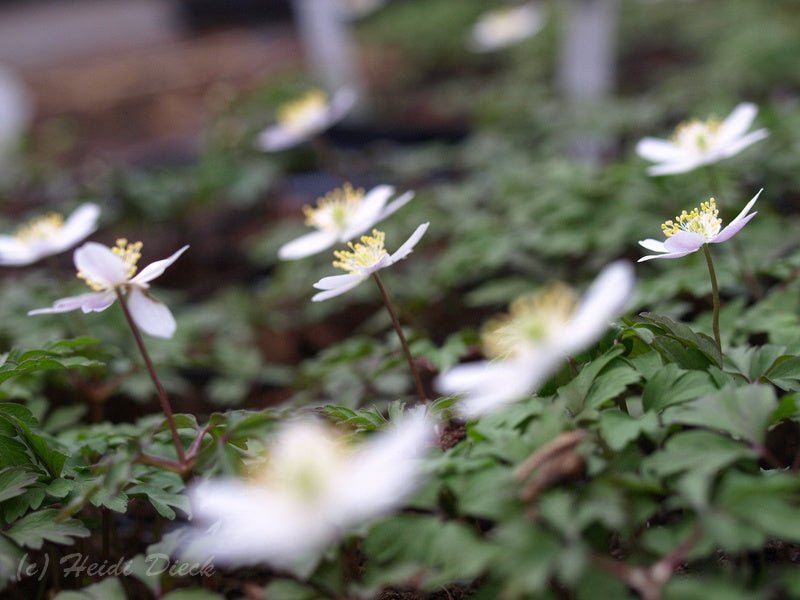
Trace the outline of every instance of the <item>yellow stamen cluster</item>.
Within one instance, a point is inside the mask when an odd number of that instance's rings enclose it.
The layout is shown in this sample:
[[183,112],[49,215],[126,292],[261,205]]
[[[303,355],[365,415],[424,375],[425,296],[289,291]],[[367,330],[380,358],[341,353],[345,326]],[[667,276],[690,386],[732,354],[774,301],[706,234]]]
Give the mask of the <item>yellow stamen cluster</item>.
[[676,128],[673,138],[673,142],[682,147],[703,150],[707,150],[712,146],[721,126],[721,121],[712,117],[705,121],[694,119],[680,124]]
[[328,104],[328,98],[326,93],[319,89],[312,89],[298,98],[283,104],[277,109],[276,116],[278,123],[287,127],[298,126],[302,126],[309,118],[312,115],[318,114],[325,110]]
[[388,255],[384,247],[385,232],[376,230],[372,230],[372,236],[365,235],[360,238],[360,243],[353,244],[352,242],[348,242],[348,246],[351,250],[344,250],[334,251],[334,256],[338,259],[332,263],[334,267],[341,269],[350,273],[359,273],[365,268],[371,267],[383,258]]
[[718,216],[719,212],[717,208],[715,199],[711,198],[708,202],[702,202],[699,208],[695,208],[689,212],[684,211],[673,220],[669,220],[661,225],[661,229],[666,237],[670,237],[681,231],[685,231],[702,234],[707,240],[719,233],[722,221]]
[[49,238],[63,228],[64,219],[60,214],[53,212],[36,218],[23,225],[18,228],[15,237],[22,242],[30,242],[36,240],[44,240]]
[[[126,238],[120,238],[116,240],[116,245],[110,250],[122,259],[127,268],[125,276],[129,279],[134,276],[137,270],[137,263],[141,256],[142,242],[138,241],[130,244]],[[107,285],[92,279],[83,272],[78,270],[77,276],[85,281],[86,284],[94,291],[103,291],[107,289]]]
[[316,209],[308,205],[303,207],[306,225],[312,226],[322,230],[332,230],[336,231],[344,229],[347,225],[348,219],[359,207],[365,195],[365,190],[361,188],[354,189],[351,184],[347,183],[340,188],[334,189],[323,197],[318,199]]
[[510,305],[508,314],[503,314],[492,319],[484,326],[482,334],[483,350],[485,355],[490,358],[508,359],[517,357],[532,345],[545,341],[558,333],[574,312],[578,300],[572,289],[562,283],[557,283],[540,292],[519,297]]

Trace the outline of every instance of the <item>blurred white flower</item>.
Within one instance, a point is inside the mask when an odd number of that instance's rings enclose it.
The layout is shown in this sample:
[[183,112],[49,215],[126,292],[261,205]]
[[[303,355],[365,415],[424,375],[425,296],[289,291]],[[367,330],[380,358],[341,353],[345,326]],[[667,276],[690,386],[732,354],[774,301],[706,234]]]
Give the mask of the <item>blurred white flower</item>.
[[99,207],[91,202],[80,205],[66,220],[59,214],[51,213],[34,219],[19,227],[14,236],[0,235],[0,265],[9,266],[21,266],[33,263],[45,257],[61,253],[78,243],[96,230],[100,211]]
[[509,312],[488,322],[483,333],[483,348],[488,360],[458,365],[438,377],[434,384],[442,393],[465,396],[456,408],[464,417],[475,417],[495,410],[534,391],[558,366],[569,355],[582,350],[598,339],[607,328],[610,321],[622,311],[633,291],[634,275],[632,266],[626,262],[616,262],[606,267],[589,288],[580,302],[570,288],[557,284],[539,293],[521,297],[511,304]]
[[711,198],[708,202],[701,203],[699,208],[695,208],[690,212],[684,211],[673,220],[666,221],[661,227],[667,239],[663,242],[653,239],[648,239],[638,242],[644,248],[657,254],[643,256],[638,262],[661,258],[672,259],[682,257],[697,251],[705,244],[720,243],[727,241],[739,232],[758,212],[750,212],[763,189],[751,199],[737,216],[725,227],[721,227],[722,221],[719,217],[715,199]]
[[706,121],[692,120],[678,126],[671,140],[644,138],[637,144],[636,151],[641,157],[657,164],[648,168],[648,175],[664,175],[688,172],[696,168],[714,163],[737,154],[750,145],[769,136],[766,128],[747,133],[758,111],[756,105],[749,103],[742,103],[722,122],[712,118]]
[[126,239],[119,239],[113,248],[89,241],[74,251],[74,263],[80,277],[94,292],[59,299],[50,307],[30,311],[28,315],[59,313],[80,309],[85,313],[102,311],[112,305],[117,298],[117,290],[127,293],[127,305],[134,321],[141,330],[154,337],[171,338],[176,330],[175,320],[168,307],[149,294],[149,282],[157,278],[184,253],[189,246],[185,246],[169,257],[149,264],[136,275],[137,268],[136,264],[141,256],[142,242],[129,243]]
[[315,557],[350,528],[386,514],[399,507],[420,482],[419,459],[432,439],[435,427],[425,411],[417,409],[358,447],[349,446],[320,421],[306,419],[285,424],[269,448],[266,465],[249,479],[224,479],[210,480],[191,486],[188,491],[192,507],[194,527],[188,530],[185,555],[202,559],[211,557],[217,565],[237,565],[267,563],[280,568],[291,568],[298,563]]
[[544,25],[545,19],[542,8],[538,4],[530,2],[516,6],[512,6],[490,10],[481,15],[472,27],[470,43],[472,49],[477,52],[488,52],[503,49],[520,42],[538,33]]
[[413,198],[414,192],[406,192],[388,204],[386,203],[396,190],[388,185],[377,186],[365,194],[364,189],[355,189],[348,183],[319,199],[315,208],[308,206],[303,207],[307,225],[315,227],[317,231],[304,235],[281,246],[278,252],[279,259],[288,260],[301,259],[329,248],[338,242],[344,243],[365,232],[400,208]]
[[314,295],[311,301],[322,301],[345,293],[354,288],[374,273],[406,258],[427,230],[429,223],[424,223],[418,227],[410,237],[401,246],[397,251],[389,255],[384,246],[385,233],[374,229],[371,236],[363,235],[359,243],[348,242],[349,250],[337,251],[333,252],[337,260],[332,265],[349,273],[342,275],[324,277],[313,286],[323,291]]
[[32,101],[28,92],[21,81],[9,70],[0,65],[0,159],[12,150],[30,123],[33,111]]
[[326,93],[318,89],[311,90],[302,96],[280,106],[277,111],[277,123],[265,129],[258,135],[257,146],[262,150],[270,152],[279,151],[295,146],[310,139],[340,121],[356,105],[357,93],[351,88],[341,88],[329,99]]

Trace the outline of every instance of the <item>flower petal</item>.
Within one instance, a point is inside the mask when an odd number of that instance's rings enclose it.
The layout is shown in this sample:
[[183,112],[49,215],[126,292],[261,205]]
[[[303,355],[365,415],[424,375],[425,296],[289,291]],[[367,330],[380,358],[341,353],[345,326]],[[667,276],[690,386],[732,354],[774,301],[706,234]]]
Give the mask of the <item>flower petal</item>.
[[638,243],[643,247],[648,250],[656,252],[667,252],[663,242],[655,239],[649,238],[650,239],[640,240]]
[[328,290],[337,288],[346,285],[355,280],[360,280],[364,278],[356,274],[349,273],[347,274],[324,277],[313,285],[314,288],[322,290]]
[[282,260],[294,260],[304,258],[320,252],[334,245],[337,239],[335,234],[327,231],[316,231],[304,235],[286,243],[281,246],[278,251],[278,257]]
[[695,251],[686,251],[682,252],[669,252],[661,254],[653,255],[647,255],[642,257],[637,260],[637,262],[643,262],[648,261],[654,259],[674,259],[679,258],[685,256],[694,252]]
[[740,103],[722,123],[720,127],[717,139],[720,146],[728,145],[744,134],[750,127],[757,114],[758,110],[757,106],[752,103]]
[[693,170],[706,163],[703,158],[694,156],[696,157],[688,157],[684,160],[657,165],[652,166],[647,168],[647,173],[652,176],[658,176],[685,173]]
[[768,137],[770,133],[765,129],[762,129],[752,132],[721,149],[722,158],[727,158],[737,154],[747,147]]
[[751,219],[757,215],[757,211],[749,214],[742,218],[738,218],[729,224],[712,240],[708,243],[721,243],[727,241],[739,232]]
[[378,220],[381,221],[395,212],[414,198],[415,192],[411,191],[407,191],[391,202],[386,206],[380,214]]
[[75,250],[73,258],[75,267],[89,279],[109,287],[114,287],[128,282],[127,267],[121,258],[112,252],[110,248],[101,244],[93,242],[88,242]]
[[153,337],[166,338],[172,338],[176,329],[176,323],[172,314],[167,306],[151,297],[139,287],[132,287],[127,299],[127,303],[131,316],[138,327],[145,333]]
[[97,229],[97,221],[100,214],[100,210],[99,206],[93,203],[84,203],[77,208],[66,220],[60,233],[59,238],[53,245],[59,251],[66,250],[81,241],[92,233]]
[[345,87],[336,91],[331,99],[326,123],[324,123],[323,129],[327,128],[344,118],[355,105],[358,99],[358,94],[353,88]]
[[186,245],[167,258],[156,261],[148,265],[144,268],[134,277],[129,282],[141,285],[149,282],[162,275],[166,269],[174,263],[190,246]]
[[387,185],[380,185],[369,191],[363,199],[358,209],[353,216],[348,228],[339,236],[339,241],[344,243],[365,232],[378,222],[381,218],[381,214],[387,201],[391,197],[395,190],[393,186]]
[[[343,284],[338,287],[332,288],[314,295],[311,300],[315,302],[323,301],[343,294],[357,286],[366,279],[369,275],[357,275],[353,274],[350,278],[348,282]],[[323,280],[328,278],[325,278],[316,285],[320,285]],[[347,275],[342,277],[348,277]]]
[[51,307],[32,310],[27,313],[29,315],[61,313],[81,309],[84,313],[93,312],[101,312],[110,306],[116,299],[116,294],[113,292],[94,292],[63,298],[55,301]]
[[278,152],[296,146],[310,138],[316,132],[308,129],[292,129],[276,124],[265,129],[259,134],[256,140],[256,145],[258,149],[268,152]]
[[581,302],[560,337],[560,350],[566,354],[580,351],[600,337],[609,326],[609,322],[621,312],[632,295],[635,281],[633,266],[626,261],[619,261],[606,266],[586,292]]
[[16,237],[4,235],[0,235],[0,265],[5,266],[23,266],[36,261],[38,257],[27,245],[20,243]]
[[408,239],[402,244],[398,250],[391,255],[389,264],[393,264],[406,258],[413,250],[416,245],[425,233],[429,226],[429,221],[420,225]]
[[652,162],[664,163],[665,162],[679,162],[684,157],[685,152],[668,140],[647,137],[638,142],[636,148],[636,153],[641,157]]
[[682,252],[689,253],[699,250],[705,242],[705,238],[702,234],[682,230],[666,239],[664,243],[665,249],[671,253],[678,253]]

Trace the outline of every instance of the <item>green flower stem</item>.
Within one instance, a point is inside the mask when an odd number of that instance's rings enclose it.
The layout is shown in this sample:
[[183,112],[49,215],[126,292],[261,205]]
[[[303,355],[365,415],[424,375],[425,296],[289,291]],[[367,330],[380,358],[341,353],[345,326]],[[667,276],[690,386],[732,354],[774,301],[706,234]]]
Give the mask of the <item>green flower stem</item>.
[[186,458],[180,438],[178,434],[171,406],[166,392],[156,372],[138,328],[131,315],[125,299],[120,289],[116,289],[116,293],[121,307],[132,332],[137,345],[142,356],[149,374],[154,384],[161,407],[169,425],[179,461],[182,466],[186,464]]
[[390,315],[395,330],[400,340],[405,356],[410,368],[420,402],[426,402],[426,395],[417,369],[407,341],[404,335],[399,321],[388,294],[376,271],[372,275],[378,287],[385,305]]
[[720,330],[719,320],[720,316],[720,299],[717,279],[711,255],[708,244],[704,244],[703,248],[709,272],[712,288],[713,323],[713,329],[715,341],[720,354],[722,354]]

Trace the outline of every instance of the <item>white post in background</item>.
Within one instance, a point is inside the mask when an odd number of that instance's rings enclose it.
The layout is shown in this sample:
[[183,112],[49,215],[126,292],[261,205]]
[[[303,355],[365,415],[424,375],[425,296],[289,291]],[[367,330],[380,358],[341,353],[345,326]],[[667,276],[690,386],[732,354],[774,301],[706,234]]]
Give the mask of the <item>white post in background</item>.
[[342,16],[341,10],[336,0],[293,0],[293,6],[298,28],[301,35],[307,56],[316,75],[330,93],[334,93],[341,88],[348,87],[356,91],[360,100],[359,106],[363,106],[364,93],[359,67],[357,49],[349,31],[349,25]]
[[[610,94],[613,88],[615,76],[615,40],[618,11],[618,0],[567,0],[558,69],[558,84],[576,117],[577,122],[587,124],[592,120],[593,109],[602,103]],[[576,157],[590,164],[597,164],[608,142],[599,135],[588,129],[580,133],[574,144],[573,151]]]

